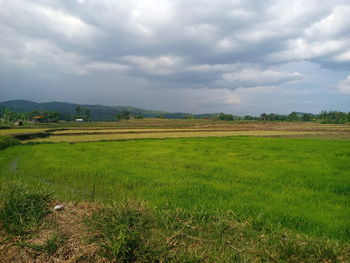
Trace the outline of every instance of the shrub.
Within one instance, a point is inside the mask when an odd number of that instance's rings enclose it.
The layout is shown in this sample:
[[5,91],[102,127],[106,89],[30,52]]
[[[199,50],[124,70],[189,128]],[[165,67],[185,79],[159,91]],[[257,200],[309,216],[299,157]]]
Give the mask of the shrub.
[[8,147],[20,144],[20,142],[16,139],[10,136],[0,136],[0,150],[3,149],[4,149]]

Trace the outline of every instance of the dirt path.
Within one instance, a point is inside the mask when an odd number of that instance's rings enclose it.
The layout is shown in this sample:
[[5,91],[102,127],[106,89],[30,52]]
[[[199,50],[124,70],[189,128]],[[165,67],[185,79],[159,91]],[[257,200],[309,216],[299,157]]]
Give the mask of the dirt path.
[[21,158],[17,157],[13,160],[12,161],[9,166],[9,171],[13,173],[16,173],[17,171],[17,166],[20,159]]

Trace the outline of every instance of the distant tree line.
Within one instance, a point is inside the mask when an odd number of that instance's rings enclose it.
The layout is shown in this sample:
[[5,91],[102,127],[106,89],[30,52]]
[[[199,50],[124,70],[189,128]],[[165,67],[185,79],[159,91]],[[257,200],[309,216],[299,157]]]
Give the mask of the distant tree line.
[[324,123],[339,123],[339,124],[343,123],[350,122],[350,112],[347,113],[338,111],[322,111],[321,113],[317,115],[317,119],[322,121]]
[[16,112],[12,111],[7,108],[3,108],[0,114],[0,119],[2,124],[10,125],[11,124],[16,124],[21,125],[26,122],[57,122],[60,120],[73,120],[81,118],[87,121],[91,121],[91,113],[89,109],[86,109],[80,106],[77,106],[71,116],[65,115],[58,112],[52,111],[40,111],[36,110],[29,112]]
[[306,121],[304,122],[312,121],[316,121],[322,123],[328,123],[341,124],[350,122],[350,112],[347,113],[338,111],[323,111],[319,114],[303,113],[293,112],[288,115],[284,115],[271,113],[270,114],[262,113],[259,117],[250,115],[240,116],[229,114],[220,113],[215,119],[228,121],[237,120],[244,120],[267,121]]
[[10,110],[6,108],[3,108],[1,112],[0,118],[2,123],[7,125],[15,123],[17,123],[19,126],[28,121],[31,121],[36,118],[38,120],[48,122],[56,122],[62,117],[58,112],[48,111],[34,111],[27,113],[19,112],[15,112]]
[[317,114],[305,113],[301,113],[293,112],[288,115],[284,115],[274,114],[272,113],[268,114],[264,113],[260,115],[260,120],[271,121],[306,121],[304,122],[312,121],[316,121],[322,123],[330,123],[341,124],[345,123],[350,122],[350,112],[347,113],[338,111],[322,111],[321,113]]
[[128,111],[124,111],[120,113],[117,113],[115,116],[115,120],[118,121],[122,120],[139,119],[143,119],[143,115],[137,114],[132,114]]
[[[180,113],[176,113],[180,119],[199,119],[197,118],[214,119],[224,121],[246,120],[249,121],[305,121],[303,122],[313,121],[321,123],[330,123],[337,124],[350,123],[350,112],[332,111],[322,111],[321,113],[317,114],[294,112],[287,115],[271,113],[263,113],[258,116],[247,115],[243,116],[234,115],[221,112],[220,114],[206,114],[196,115]],[[31,112],[14,112],[4,107],[0,112],[0,120],[2,124],[8,125],[16,123],[19,124],[30,121],[41,122],[58,122],[59,120],[74,121],[77,119],[82,119],[85,121],[91,121],[92,118],[90,109],[78,105],[70,115],[71,116],[52,111],[41,111],[35,110]],[[115,113],[115,120],[143,119],[144,115],[137,113],[132,113],[128,111],[123,111]],[[173,118],[173,116],[170,117],[166,114],[159,114],[157,117],[162,119]]]

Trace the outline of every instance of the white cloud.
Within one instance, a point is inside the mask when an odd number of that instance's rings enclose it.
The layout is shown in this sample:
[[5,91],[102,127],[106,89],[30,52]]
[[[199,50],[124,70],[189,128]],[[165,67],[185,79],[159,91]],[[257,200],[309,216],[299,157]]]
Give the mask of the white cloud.
[[222,51],[229,51],[235,48],[236,47],[237,47],[233,41],[229,39],[221,39],[223,40],[219,40],[216,44],[217,48]]
[[345,51],[347,52],[340,53],[340,54],[335,56],[334,59],[335,61],[342,62],[350,62],[350,51]]
[[169,74],[174,73],[180,71],[180,66],[184,65],[183,64],[183,58],[174,56],[166,56],[168,55],[158,57],[154,57],[138,56],[131,55],[129,56],[125,56],[120,59],[127,63],[128,63],[132,66],[137,70],[141,70],[142,72],[149,73],[157,75]]
[[340,5],[342,6],[337,6],[333,8],[332,12],[325,17],[311,25],[310,27],[305,29],[305,34],[307,38],[316,39],[327,39],[336,37],[340,34],[346,33],[350,26],[350,6],[346,5]]
[[341,51],[348,46],[350,41],[346,39],[344,40],[331,40],[323,41],[309,42],[303,38],[296,39],[290,40],[287,43],[288,48],[285,50],[273,53],[267,55],[267,60],[276,62],[295,61],[299,61],[311,59],[329,55],[332,56],[337,52]]
[[83,66],[86,71],[86,72],[95,71],[103,71],[107,72],[112,71],[121,71],[130,69],[130,67],[129,66],[117,63],[110,63],[94,61],[86,64]]
[[[312,1],[313,11],[309,15],[316,15],[315,20],[309,19],[309,25],[307,25],[303,28],[299,28],[299,32],[296,32],[297,37],[289,37],[284,40],[284,48],[281,49],[272,53],[266,54],[267,61],[277,62],[296,61],[308,60],[311,61],[318,61],[319,64],[333,62],[333,67],[335,67],[337,62],[344,62],[346,55],[344,54],[350,43],[349,31],[350,25],[350,4],[344,4],[344,1],[338,1],[332,5],[323,2],[321,6],[318,1]],[[303,8],[298,9],[303,11]]]
[[188,71],[192,71],[205,72],[203,73],[210,72],[229,72],[240,68],[243,66],[239,63],[236,63],[232,64],[201,64],[189,65],[184,68],[184,70]]
[[338,83],[337,88],[341,93],[348,95],[350,95],[350,74],[347,78],[342,80]]
[[0,50],[0,55],[2,52],[2,61],[0,62],[0,66],[5,67],[12,65],[23,68],[31,68],[34,70],[40,68],[39,73],[44,73],[48,71],[56,72],[56,74],[61,74],[59,73],[82,75],[92,72],[97,72],[124,71],[129,69],[129,66],[123,64],[97,61],[91,60],[77,53],[65,51],[65,50],[58,47],[54,44],[48,41],[28,38],[23,39],[17,39],[22,43],[12,52]]
[[270,85],[278,84],[292,81],[299,80],[303,77],[300,73],[296,72],[292,73],[288,72],[282,72],[271,70],[244,69],[237,72],[225,73],[222,76],[223,80],[228,82],[237,87],[255,86]]
[[48,41],[28,38],[26,38],[21,40],[22,44],[15,50],[9,54],[6,59],[8,64],[16,64],[22,67],[28,67],[46,69],[54,69],[59,72],[65,71],[66,72],[80,73],[81,71],[80,65],[85,59],[80,55],[72,52],[68,52],[59,48],[53,44]]
[[211,24],[203,23],[205,24],[196,24],[184,25],[184,35],[188,38],[195,41],[200,42],[210,42],[215,41],[216,38],[218,33],[216,26],[215,26]]
[[[285,89],[294,86],[292,97],[296,98],[294,104],[305,100],[299,96],[307,89],[321,97],[328,98],[326,90],[337,85],[350,61],[350,5],[348,0],[321,1],[317,0],[297,0],[290,2],[283,0],[260,1],[256,0],[194,0],[190,2],[183,0],[133,0],[129,1],[93,0],[58,1],[48,0],[0,0],[0,74],[5,74],[14,84],[21,73],[33,72],[32,83],[41,83],[35,76],[39,74],[58,75],[64,73],[66,78],[61,78],[62,94],[71,92],[63,87],[71,86],[68,78],[76,77],[94,92],[92,77],[99,78],[119,95],[124,86],[138,90],[156,87],[164,90],[160,102],[172,92],[177,93],[179,101],[187,96],[186,90],[192,89],[185,103],[196,105],[215,105],[211,109],[218,109],[223,105],[228,108],[234,105],[259,104],[257,100],[266,101],[266,92],[270,87]],[[347,79],[338,84],[339,92],[348,93]],[[26,89],[25,81],[18,84],[19,89]],[[297,63],[305,63],[309,69],[298,67]],[[203,94],[196,98],[195,92]],[[315,67],[309,71],[311,63]],[[250,95],[255,100],[248,100]]]
[[89,45],[94,38],[104,35],[101,31],[93,26],[88,24],[76,16],[70,14],[59,7],[46,5],[50,2],[38,3],[32,3],[27,1],[17,0],[5,1],[1,4],[4,5],[0,9],[0,20],[6,20],[7,24],[18,31],[27,34],[32,34],[46,39],[47,34],[54,34],[70,42],[82,45]]

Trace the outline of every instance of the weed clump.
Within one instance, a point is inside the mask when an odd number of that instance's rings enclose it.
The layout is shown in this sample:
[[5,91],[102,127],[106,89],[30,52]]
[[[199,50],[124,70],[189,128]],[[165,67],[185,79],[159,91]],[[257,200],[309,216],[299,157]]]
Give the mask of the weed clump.
[[10,136],[0,136],[0,150],[3,149],[20,144],[20,142],[16,139]]
[[137,261],[142,262],[154,262],[157,254],[151,247],[147,240],[149,240],[152,219],[151,218],[151,214],[142,206],[131,206],[127,204],[100,209],[102,210],[94,214],[87,222],[88,226],[95,230],[99,231],[100,234],[93,238],[101,247],[101,253],[104,257],[117,260],[121,262],[133,262]]
[[34,191],[20,185],[12,186],[2,191],[0,205],[0,227],[9,234],[16,235],[22,235],[29,234],[34,229],[39,226],[43,219],[50,211],[48,207],[51,198],[51,194],[47,194],[40,190]]

